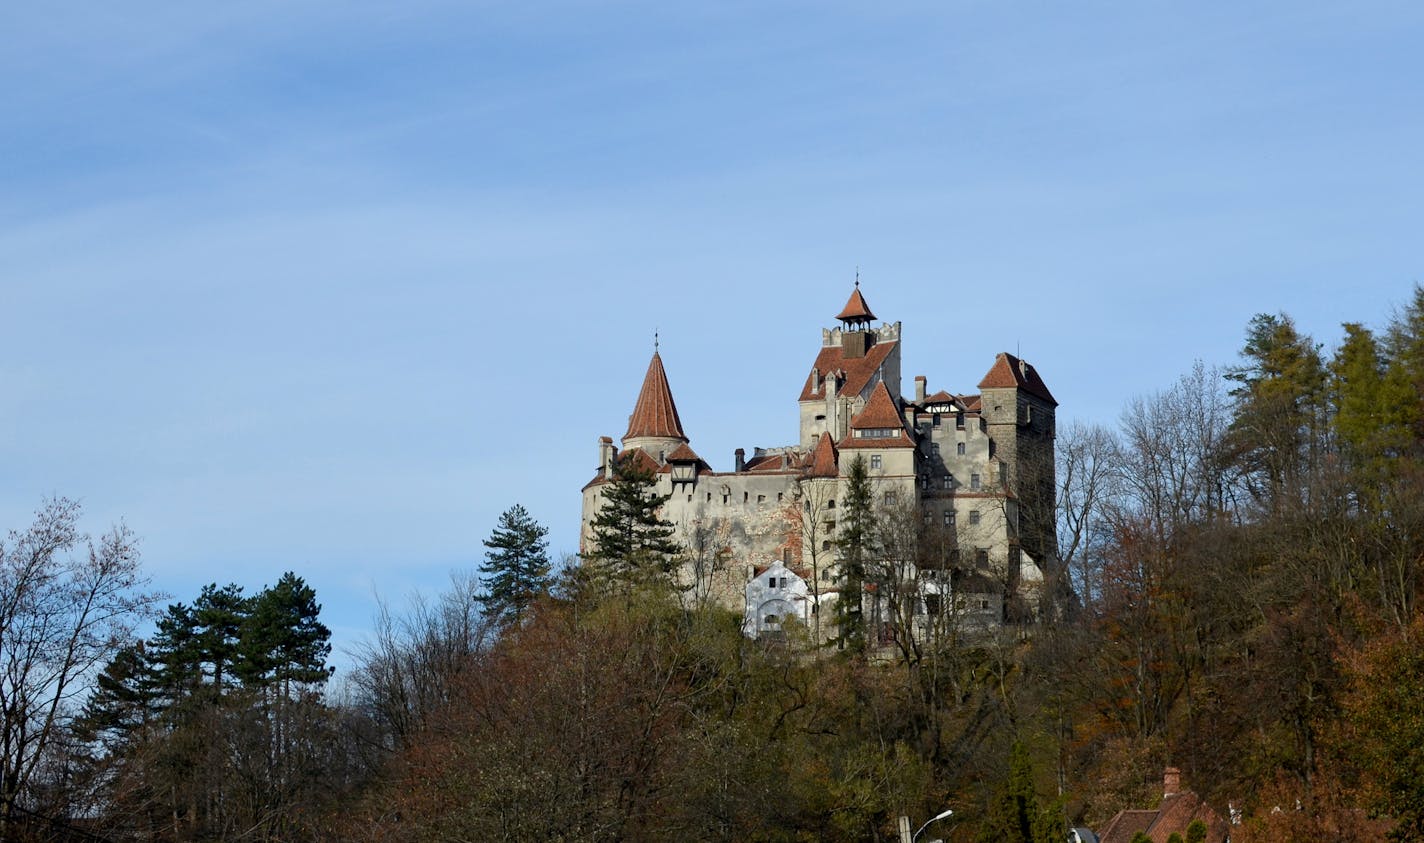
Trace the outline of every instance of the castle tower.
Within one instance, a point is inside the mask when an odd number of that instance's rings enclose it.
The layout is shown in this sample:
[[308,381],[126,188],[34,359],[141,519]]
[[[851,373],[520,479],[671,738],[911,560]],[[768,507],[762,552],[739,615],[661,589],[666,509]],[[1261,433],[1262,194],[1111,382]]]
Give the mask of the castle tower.
[[624,449],[640,449],[661,464],[666,462],[668,456],[689,441],[683,430],[660,355],[655,349],[626,431],[622,439]]
[[829,434],[837,443],[848,436],[851,418],[862,409],[877,384],[884,383],[893,396],[899,396],[900,378],[900,323],[884,324],[873,330],[870,326],[875,317],[859,288],[858,280],[845,306],[836,317],[842,327],[822,330],[822,346],[798,400],[800,405],[800,449],[810,450],[822,434]]
[[[1047,572],[1056,564],[1055,500],[1056,486],[1054,451],[1056,401],[1034,367],[1011,354],[999,352],[992,367],[980,383],[982,413],[989,435],[995,446],[994,458],[998,465],[999,477],[994,478],[1015,504],[1017,528],[1011,530],[1011,538]],[[1010,573],[1014,570],[1015,553],[1011,542]]]

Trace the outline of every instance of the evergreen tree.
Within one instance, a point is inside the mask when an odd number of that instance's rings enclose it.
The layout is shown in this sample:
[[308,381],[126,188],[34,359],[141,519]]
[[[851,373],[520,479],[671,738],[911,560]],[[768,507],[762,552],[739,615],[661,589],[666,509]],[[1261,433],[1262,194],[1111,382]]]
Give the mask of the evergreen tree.
[[243,625],[251,609],[251,601],[242,595],[243,588],[232,583],[219,588],[215,583],[204,586],[193,607],[193,619],[195,626],[195,640],[201,662],[208,665],[214,694],[222,696],[225,678],[234,672],[239,655],[239,644]]
[[1258,314],[1250,323],[1242,355],[1245,364],[1230,371],[1228,377],[1241,385],[1232,392],[1238,402],[1230,433],[1232,455],[1243,470],[1254,495],[1270,509],[1278,511],[1288,503],[1309,500],[1309,479],[1322,456],[1321,441],[1324,415],[1322,405],[1325,388],[1325,369],[1316,342],[1298,331],[1293,321],[1284,314]]
[[841,552],[840,596],[835,605],[835,619],[838,632],[835,641],[838,648],[852,654],[865,652],[867,640],[863,611],[863,597],[868,564],[872,556],[874,527],[871,486],[864,457],[858,454],[849,466],[843,512],[837,544]]
[[591,550],[584,559],[591,564],[593,577],[601,584],[625,590],[636,583],[648,581],[666,582],[670,580],[682,549],[672,538],[675,526],[661,517],[660,510],[669,497],[657,494],[653,472],[637,465],[633,455],[629,453],[617,462],[613,479],[604,488],[602,504],[591,523]]
[[546,537],[548,530],[533,519],[522,505],[516,504],[501,514],[498,524],[484,545],[488,549],[479,571],[484,581],[485,591],[474,598],[481,603],[483,615],[502,624],[516,622],[534,599],[548,591],[551,583]]
[[980,839],[988,843],[1054,843],[1066,839],[1067,827],[1060,807],[1056,804],[1041,808],[1033,781],[1033,768],[1026,749],[1021,742],[1015,741],[1010,751],[1009,775],[991,809],[990,814],[981,830]]
[[252,600],[251,609],[242,626],[239,650],[238,672],[245,684],[252,686],[276,686],[287,696],[293,684],[322,684],[333,670],[325,664],[331,650],[329,629],[319,620],[320,605],[316,602],[314,590],[292,572],[286,572],[277,584],[266,589]]
[[145,656],[143,643],[120,649],[96,679],[94,690],[76,727],[76,733],[82,741],[99,741],[110,753],[127,744],[133,734],[150,721],[153,711],[153,675]]

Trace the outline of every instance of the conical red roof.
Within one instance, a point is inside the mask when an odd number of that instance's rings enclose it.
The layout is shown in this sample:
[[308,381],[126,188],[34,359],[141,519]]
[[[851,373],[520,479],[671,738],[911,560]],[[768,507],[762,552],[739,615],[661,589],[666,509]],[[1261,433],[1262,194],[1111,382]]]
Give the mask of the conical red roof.
[[820,438],[810,457],[810,466],[807,474],[812,477],[835,477],[839,475],[837,453],[829,433],[823,433]]
[[665,371],[659,354],[655,350],[626,432],[623,441],[641,437],[660,438],[674,438],[687,442],[670,389]]
[[857,284],[846,305],[836,319],[848,322],[868,322],[876,318],[868,306]]

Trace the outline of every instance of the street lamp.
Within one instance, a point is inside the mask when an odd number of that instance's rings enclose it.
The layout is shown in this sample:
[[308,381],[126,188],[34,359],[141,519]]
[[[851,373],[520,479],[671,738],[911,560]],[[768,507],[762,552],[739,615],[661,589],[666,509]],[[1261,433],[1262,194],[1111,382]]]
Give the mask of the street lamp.
[[946,810],[930,819],[920,827],[911,838],[911,843],[918,839],[919,835],[931,824],[937,821],[950,817],[953,813],[952,809],[946,809]]

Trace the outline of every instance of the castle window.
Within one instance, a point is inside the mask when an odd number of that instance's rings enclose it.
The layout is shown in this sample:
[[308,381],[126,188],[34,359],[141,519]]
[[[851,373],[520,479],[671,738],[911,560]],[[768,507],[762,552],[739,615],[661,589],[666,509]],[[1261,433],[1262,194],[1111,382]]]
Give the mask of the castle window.
[[941,611],[940,595],[936,594],[928,593],[924,595],[924,605],[927,612],[932,615],[938,615]]
[[976,548],[975,555],[975,562],[976,566],[983,568],[988,566],[988,548]]
[[768,580],[768,587],[771,589],[777,589],[777,577],[769,577]]
[[933,427],[941,427],[941,415],[937,413],[933,415]]
[[980,524],[980,512],[977,510],[972,510],[969,514],[969,521],[971,525],[976,525]]
[[963,456],[966,452],[966,444],[963,442],[959,442],[957,445],[957,454]]
[[744,491],[744,498],[743,502],[745,503],[749,502],[749,492]]
[[963,412],[956,412],[956,429],[961,430],[965,429],[965,418]]
[[[834,498],[828,500],[827,505],[827,509],[833,509],[837,506]],[[809,501],[808,503],[808,509],[809,507]]]
[[783,493],[779,492],[777,494],[777,501],[778,503],[782,502],[783,498]]
[[931,444],[932,451],[935,456],[939,456],[941,451],[941,444],[936,442]]
[[894,438],[899,433],[899,429],[895,428],[867,428],[853,431],[855,438],[868,438],[872,439],[881,438]]
[[730,494],[723,494],[722,499],[722,503],[725,505],[729,504]]
[[981,489],[981,476],[978,474],[971,474],[970,488],[977,491]]
[[949,490],[953,488],[954,480],[952,475],[944,476],[942,483],[944,489]]
[[821,550],[826,551],[830,550],[831,544],[829,540],[823,540],[821,544]]
[[870,458],[870,469],[882,469],[882,456],[878,454],[873,454]]
[[955,511],[952,509],[946,509],[943,513],[942,518],[944,526],[953,526],[956,520],[955,515]]
[[758,504],[763,504],[766,500],[766,496],[758,494],[758,501],[757,499]]
[[883,502],[886,507],[891,507],[897,505],[897,493],[893,491],[888,491],[884,493]]
[[932,513],[928,511],[923,513],[923,524],[927,527],[931,525],[932,519]]

